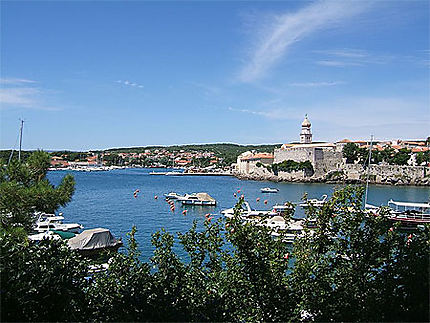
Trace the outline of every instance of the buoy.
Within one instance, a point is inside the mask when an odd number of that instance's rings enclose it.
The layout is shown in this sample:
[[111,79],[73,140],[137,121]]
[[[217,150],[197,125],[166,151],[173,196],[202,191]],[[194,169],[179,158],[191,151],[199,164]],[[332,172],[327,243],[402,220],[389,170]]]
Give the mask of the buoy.
[[154,199],[158,199],[158,196],[156,195],[155,194]]
[[184,215],[188,214],[187,213],[187,210],[183,210],[182,213]]
[[236,193],[234,193],[233,196],[236,197],[237,197]]
[[238,191],[237,189],[237,193],[240,193],[241,192],[240,188]]
[[260,198],[256,198],[256,202],[259,202],[260,200]]
[[205,217],[207,218],[212,214],[208,213],[204,215],[206,216]]
[[268,200],[264,200],[264,204],[267,204],[268,202]]

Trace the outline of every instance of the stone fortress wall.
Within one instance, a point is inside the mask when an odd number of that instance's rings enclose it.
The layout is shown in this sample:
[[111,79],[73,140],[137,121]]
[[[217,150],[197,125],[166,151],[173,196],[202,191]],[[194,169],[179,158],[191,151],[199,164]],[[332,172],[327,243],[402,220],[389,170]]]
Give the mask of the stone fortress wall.
[[[236,173],[238,177],[250,179],[280,181],[305,182],[333,182],[354,183],[365,182],[367,177],[367,168],[360,164],[347,164],[342,152],[343,148],[346,144],[346,141],[334,143],[312,143],[311,125],[306,115],[302,125],[302,130],[300,136],[301,141],[300,144],[285,144],[280,148],[274,150],[273,159],[269,160],[268,159],[248,158],[253,153],[249,152],[245,153],[238,157],[238,168]],[[371,165],[369,171],[369,179],[371,183],[397,185],[421,185],[430,186],[430,168],[425,166]],[[313,173],[303,171],[289,172],[281,172],[274,174],[266,169],[267,166],[273,163],[280,163],[287,160],[292,160],[298,162],[310,161],[314,169]],[[259,161],[265,167],[256,167]],[[257,154],[252,157],[257,157]]]

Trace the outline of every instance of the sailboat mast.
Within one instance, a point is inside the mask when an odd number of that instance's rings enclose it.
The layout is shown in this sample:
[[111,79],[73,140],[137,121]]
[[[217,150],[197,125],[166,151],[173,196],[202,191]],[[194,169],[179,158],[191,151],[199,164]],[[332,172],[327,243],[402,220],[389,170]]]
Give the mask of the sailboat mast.
[[371,135],[371,138],[368,162],[367,175],[366,183],[365,200],[365,207],[366,207],[368,195],[368,191],[369,181],[370,171],[371,157],[373,145],[373,135]]
[[21,156],[22,140],[22,136],[23,128],[24,120],[21,120],[20,135],[19,148],[19,152],[18,159],[20,163],[21,160]]

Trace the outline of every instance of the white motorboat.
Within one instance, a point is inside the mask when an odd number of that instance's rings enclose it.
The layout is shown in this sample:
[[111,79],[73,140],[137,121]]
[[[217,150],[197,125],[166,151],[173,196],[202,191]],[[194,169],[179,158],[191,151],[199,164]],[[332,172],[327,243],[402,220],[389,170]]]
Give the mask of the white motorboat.
[[171,192],[167,194],[164,194],[164,196],[168,199],[179,199],[185,196],[179,194],[175,192]]
[[216,200],[208,194],[203,192],[195,194],[189,195],[186,194],[184,198],[179,199],[177,199],[181,201],[183,205],[189,205],[210,206],[215,206],[216,204]]
[[[247,219],[254,218],[264,218],[270,216],[274,216],[278,214],[272,210],[256,210],[252,209],[247,201],[244,201],[242,205],[241,206],[240,213],[240,217],[245,220]],[[234,215],[234,209],[236,208],[231,208],[221,211],[221,214],[228,218],[232,218]]]
[[168,176],[180,176],[184,174],[181,172],[173,171],[171,172],[166,172],[165,175]]
[[276,213],[277,214],[283,215],[288,213],[289,212],[294,209],[294,205],[290,204],[278,205],[279,204],[272,206],[272,212]]
[[62,216],[56,216],[52,214],[47,214],[39,213],[39,217],[36,221],[34,225],[33,230],[39,233],[55,230],[58,231],[66,231],[75,233],[79,233],[79,230],[83,229],[83,226],[77,223],[63,223],[64,217]]
[[263,193],[276,193],[280,190],[276,188],[272,188],[266,187],[265,188],[261,188],[260,191]]
[[322,207],[326,202],[327,204],[327,197],[329,197],[325,194],[323,194],[320,200],[316,199],[308,199],[304,202],[299,204],[300,207],[305,208],[309,207],[311,205],[315,207]]
[[43,232],[31,235],[28,236],[28,239],[32,241],[41,241],[47,239],[58,240],[62,238],[57,234],[52,231],[45,231]]

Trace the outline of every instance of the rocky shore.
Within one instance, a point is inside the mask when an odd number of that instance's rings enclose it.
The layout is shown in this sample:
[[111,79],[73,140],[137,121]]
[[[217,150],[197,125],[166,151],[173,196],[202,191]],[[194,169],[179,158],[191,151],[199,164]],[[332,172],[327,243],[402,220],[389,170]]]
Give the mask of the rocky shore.
[[[326,172],[322,170],[316,172],[310,176],[301,171],[289,173],[281,172],[276,175],[267,171],[266,169],[259,169],[247,174],[235,172],[234,176],[240,179],[247,180],[268,181],[277,182],[316,183],[339,184],[353,184],[366,183],[367,175],[367,169],[360,165],[347,165],[339,169]],[[430,186],[430,168],[423,166],[394,166],[372,165],[369,171],[369,183],[373,184],[403,186]]]

